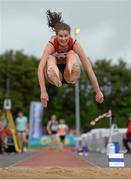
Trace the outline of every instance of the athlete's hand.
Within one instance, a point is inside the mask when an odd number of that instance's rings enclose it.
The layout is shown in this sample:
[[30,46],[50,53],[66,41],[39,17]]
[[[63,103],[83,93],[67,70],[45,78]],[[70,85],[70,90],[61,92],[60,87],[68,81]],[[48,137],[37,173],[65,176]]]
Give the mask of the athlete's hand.
[[102,103],[104,101],[104,97],[101,91],[100,90],[96,92],[96,100],[98,103]]
[[48,94],[46,91],[42,91],[44,92],[41,92],[41,97],[40,95],[41,102],[46,109],[48,102],[49,99]]

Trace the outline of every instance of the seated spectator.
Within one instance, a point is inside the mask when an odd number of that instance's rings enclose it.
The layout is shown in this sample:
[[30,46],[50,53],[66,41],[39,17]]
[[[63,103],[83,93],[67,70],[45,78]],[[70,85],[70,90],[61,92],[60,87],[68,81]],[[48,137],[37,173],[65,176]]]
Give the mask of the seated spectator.
[[0,153],[4,152],[3,151],[4,146],[3,137],[3,129],[4,129],[2,121],[0,121]]
[[9,128],[7,124],[6,128],[1,120],[0,125],[0,151],[1,153],[5,151],[7,151],[9,144],[8,145],[9,139],[13,138],[12,137],[12,132],[10,128]]

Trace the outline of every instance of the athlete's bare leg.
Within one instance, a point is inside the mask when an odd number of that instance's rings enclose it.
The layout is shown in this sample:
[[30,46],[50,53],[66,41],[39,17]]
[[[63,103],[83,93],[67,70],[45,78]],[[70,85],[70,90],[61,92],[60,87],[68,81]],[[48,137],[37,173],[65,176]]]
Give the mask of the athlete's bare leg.
[[59,87],[63,84],[61,83],[62,77],[61,72],[59,70],[56,64],[56,58],[54,56],[50,55],[48,58],[46,66],[44,71],[46,79],[52,84],[58,87]]
[[74,84],[79,80],[81,72],[79,63],[77,61],[77,56],[75,52],[71,50],[70,50],[67,55],[67,59],[66,66],[64,73],[64,79],[69,83]]

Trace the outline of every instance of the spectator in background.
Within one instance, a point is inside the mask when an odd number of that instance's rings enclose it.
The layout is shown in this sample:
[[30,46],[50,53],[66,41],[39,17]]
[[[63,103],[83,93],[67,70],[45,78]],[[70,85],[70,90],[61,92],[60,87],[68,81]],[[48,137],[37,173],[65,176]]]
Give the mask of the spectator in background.
[[55,114],[51,115],[51,118],[47,125],[47,128],[48,134],[52,135],[51,136],[51,141],[50,146],[54,148],[58,147],[57,146],[57,139],[58,127],[58,123],[57,118]]
[[65,123],[64,119],[60,119],[59,123],[60,121],[60,123],[58,127],[58,132],[60,140],[60,147],[62,150],[65,143],[65,138],[68,131],[68,127]]
[[77,135],[78,133],[76,129],[77,128],[71,128],[70,130],[70,134]]
[[43,130],[43,135],[48,135],[48,132],[46,127],[44,127]]
[[1,120],[0,123],[0,153],[4,153],[3,152],[5,148],[5,141],[4,143],[5,139],[4,141],[5,137],[4,126]]
[[3,153],[1,152],[6,151],[7,148],[8,150],[8,140],[11,136],[12,139],[12,132],[8,125],[8,123],[5,127],[5,122],[4,124],[1,120],[0,123],[0,152]]
[[131,153],[131,149],[128,143],[131,142],[131,115],[128,120],[128,126],[126,134],[125,133],[125,138],[123,140],[123,144],[127,151],[127,153]]
[[27,142],[28,128],[28,122],[27,118],[22,111],[19,111],[18,113],[18,117],[16,119],[16,128],[20,144],[22,151],[26,151]]

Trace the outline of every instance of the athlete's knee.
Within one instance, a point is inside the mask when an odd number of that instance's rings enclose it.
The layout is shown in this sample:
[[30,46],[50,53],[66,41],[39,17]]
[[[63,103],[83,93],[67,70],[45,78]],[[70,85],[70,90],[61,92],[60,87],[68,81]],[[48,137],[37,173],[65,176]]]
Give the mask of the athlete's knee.
[[47,63],[54,63],[55,61],[55,57],[53,55],[49,55],[47,59]]
[[72,50],[70,50],[67,54],[67,58],[72,57],[76,57],[76,53]]

